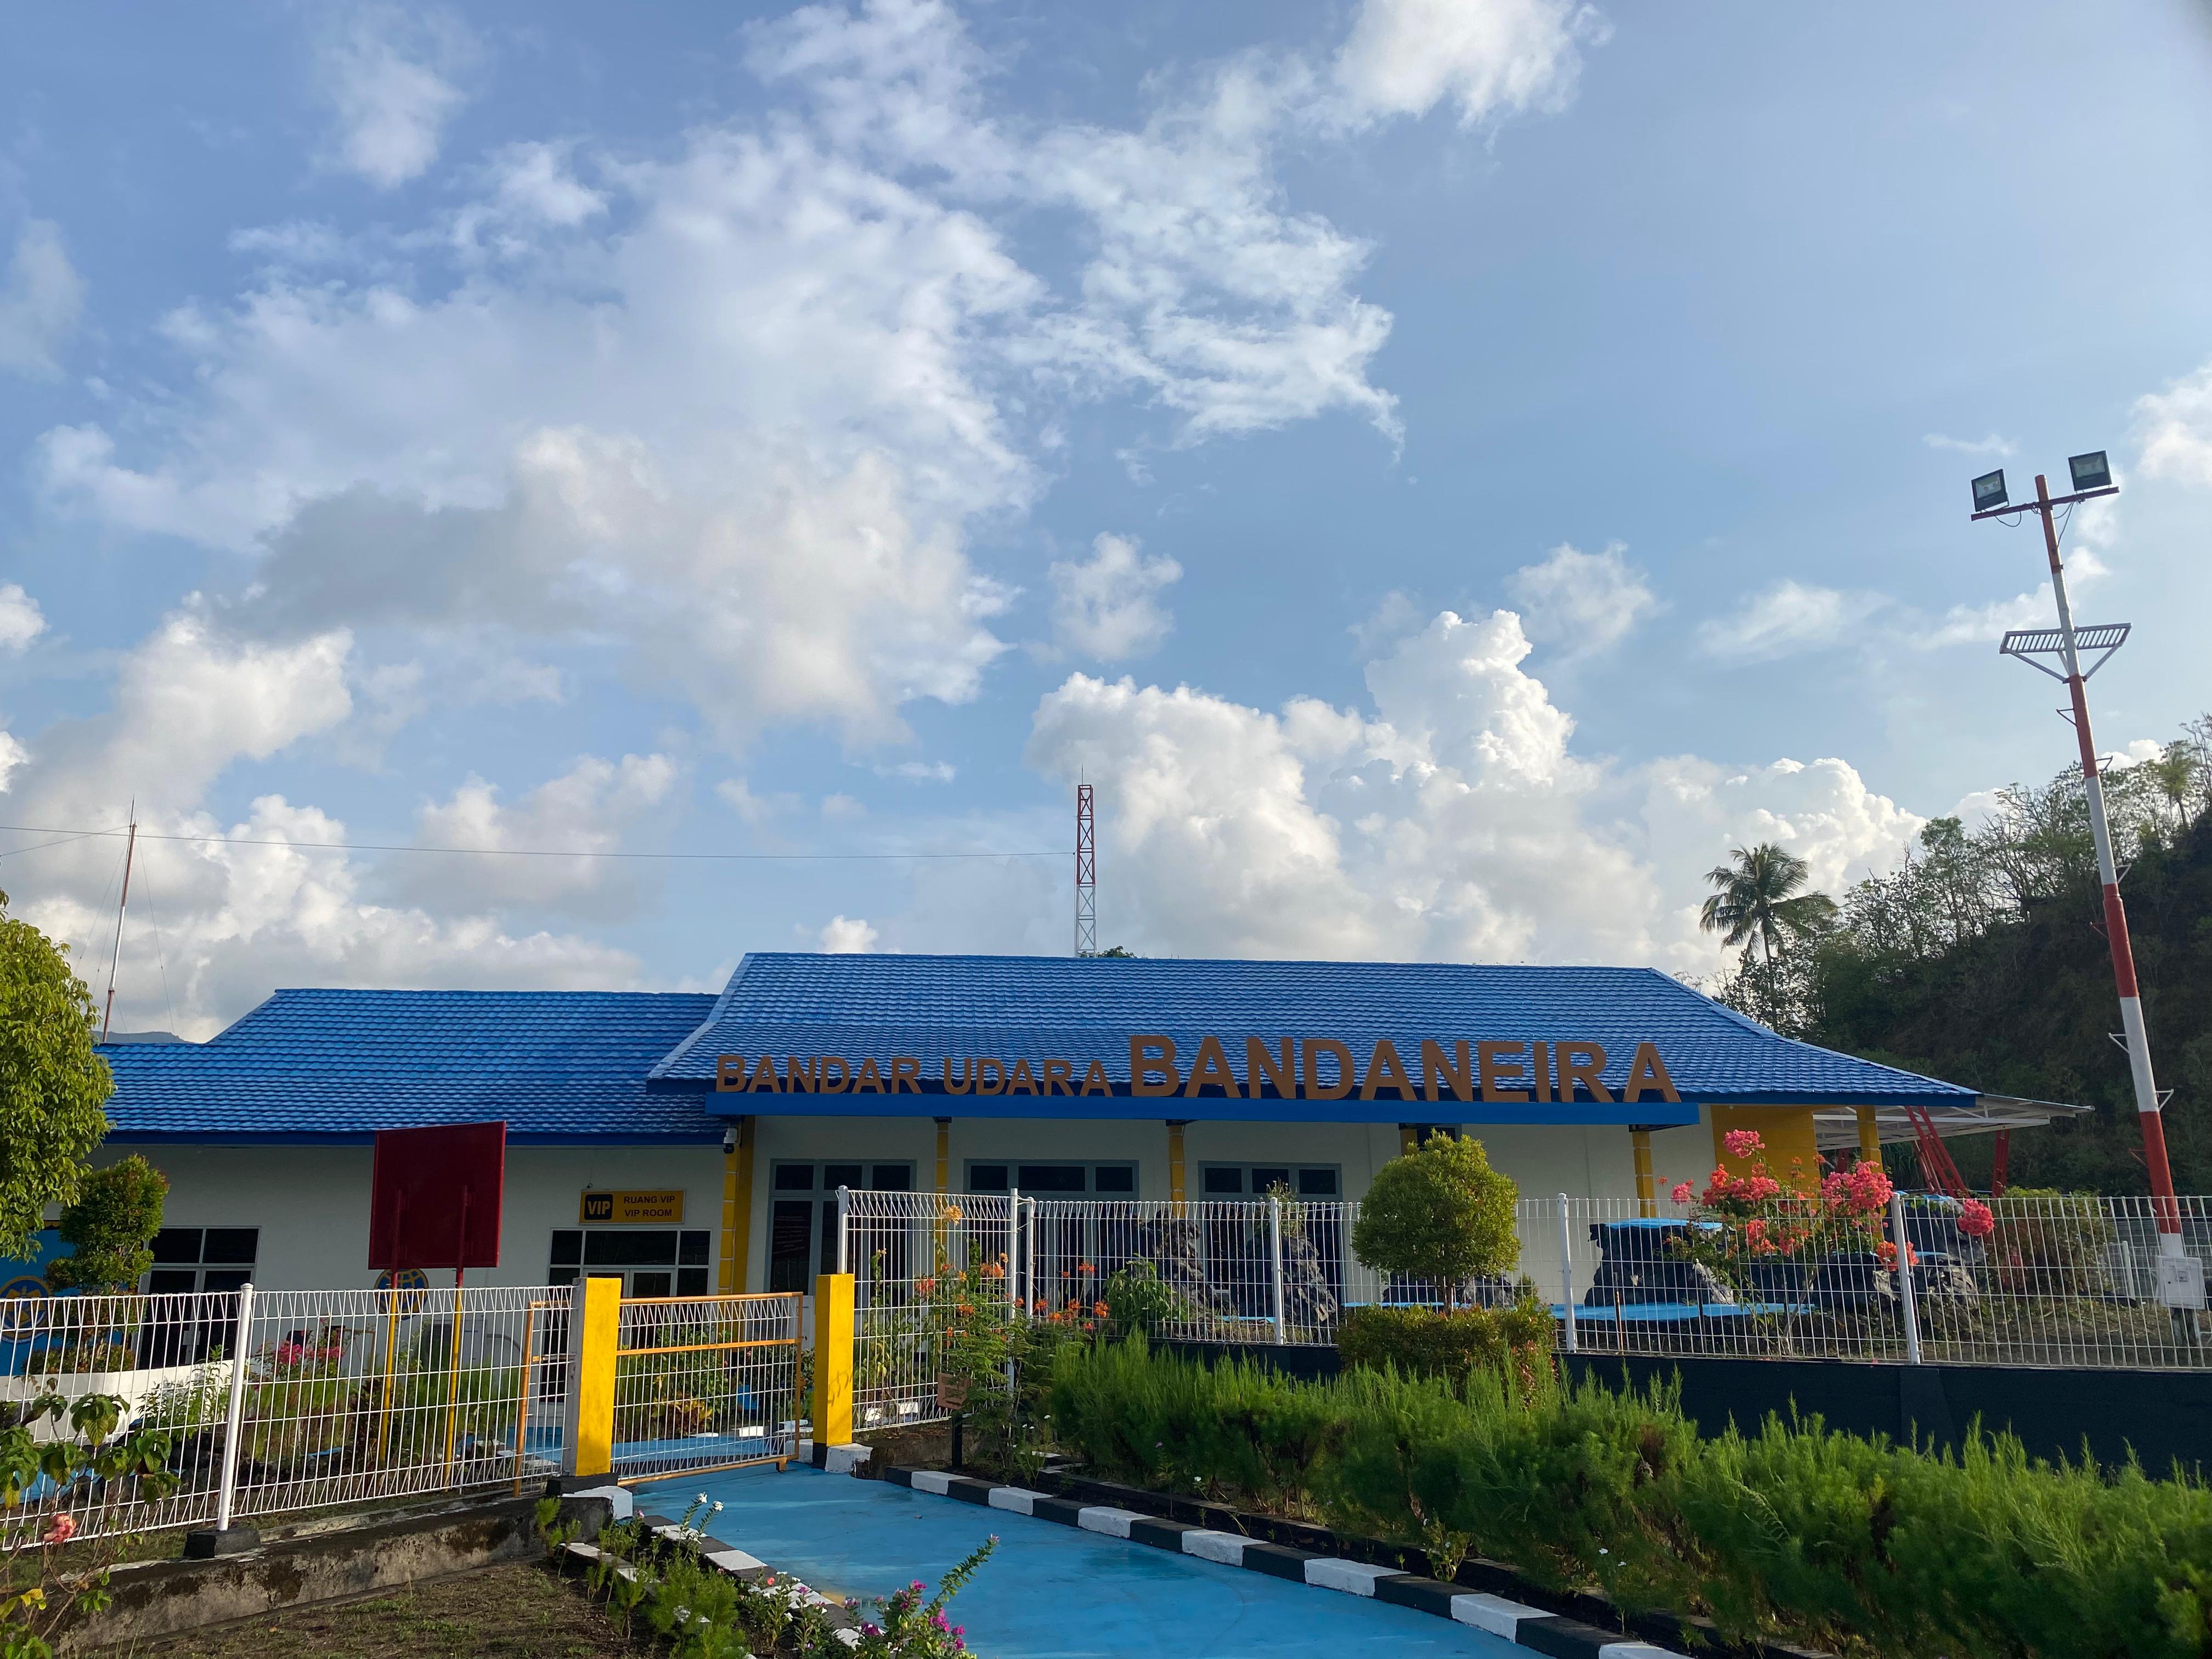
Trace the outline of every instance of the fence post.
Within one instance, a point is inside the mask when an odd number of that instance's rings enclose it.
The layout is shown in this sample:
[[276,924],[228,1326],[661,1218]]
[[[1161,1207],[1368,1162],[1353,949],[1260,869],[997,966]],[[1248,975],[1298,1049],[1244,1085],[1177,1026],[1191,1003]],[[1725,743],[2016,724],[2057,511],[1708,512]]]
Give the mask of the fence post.
[[850,1221],[849,1189],[842,1184],[837,1191],[837,1232],[836,1271],[841,1276],[850,1273],[848,1262],[848,1236]]
[[1564,1322],[1564,1343],[1565,1352],[1577,1352],[1577,1333],[1571,1257],[1571,1226],[1568,1196],[1562,1193],[1556,1195],[1559,1210]]
[[814,1394],[811,1413],[813,1444],[817,1447],[849,1444],[852,1441],[854,1365],[855,1340],[854,1282],[851,1274],[817,1274],[814,1295]]
[[1032,1199],[1029,1203],[1023,1255],[1023,1303],[1028,1316],[1033,1317],[1036,1302],[1036,1261],[1037,1241],[1037,1201]]
[[611,1474],[622,1281],[617,1277],[586,1277],[573,1286],[569,1328],[570,1358],[568,1425],[563,1444],[563,1474],[583,1478]]
[[1900,1316],[1905,1338],[1907,1364],[1917,1366],[1923,1363],[1921,1337],[1917,1314],[1917,1301],[1911,1262],[1911,1252],[1906,1229],[1904,1194],[1893,1189],[1889,1214],[1896,1248],[1896,1268],[1899,1294]]
[[1023,1259],[1022,1221],[1023,1201],[1018,1188],[1010,1189],[1006,1265],[1006,1279],[1011,1310],[1018,1315],[1024,1307],[1020,1291],[1020,1270]]
[[242,1432],[243,1397],[251,1334],[254,1288],[250,1282],[240,1286],[231,1354],[231,1373],[215,1528],[219,1534],[231,1529],[234,1504],[236,1476]]
[[1281,1220],[1282,1201],[1279,1196],[1271,1194],[1269,1200],[1269,1238],[1272,1312],[1274,1345],[1284,1345],[1286,1341],[1285,1289],[1283,1270]]

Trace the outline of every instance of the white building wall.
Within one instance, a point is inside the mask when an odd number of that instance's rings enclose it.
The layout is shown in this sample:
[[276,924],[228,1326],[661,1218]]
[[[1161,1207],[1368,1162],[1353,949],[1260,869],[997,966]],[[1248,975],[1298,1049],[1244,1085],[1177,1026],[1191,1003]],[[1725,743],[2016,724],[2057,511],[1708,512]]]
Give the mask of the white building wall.
[[[371,1149],[362,1146],[281,1146],[108,1144],[100,1162],[139,1152],[171,1180],[166,1221],[178,1226],[255,1226],[262,1231],[254,1282],[269,1289],[366,1286]],[[473,1272],[473,1283],[543,1284],[552,1231],[577,1226],[580,1197],[586,1188],[684,1191],[684,1227],[710,1231],[719,1267],[724,1159],[718,1146],[520,1146],[508,1148],[500,1267]],[[918,1190],[934,1185],[936,1127],[930,1118],[761,1118],[757,1127],[748,1249],[750,1289],[766,1284],[773,1170],[777,1160],[911,1162]],[[969,1161],[1134,1161],[1139,1199],[1169,1197],[1169,1137],[1164,1120],[954,1119],[951,1127],[951,1183],[961,1187]],[[1197,1121],[1185,1129],[1187,1195],[1198,1197],[1205,1164],[1335,1165],[1345,1198],[1363,1196],[1377,1169],[1400,1152],[1395,1124],[1261,1124]],[[1623,1127],[1476,1126],[1495,1167],[1514,1178],[1523,1196],[1632,1199],[1635,1187],[1629,1133]],[[1655,1165],[1662,1191],[1679,1179],[1701,1180],[1712,1164],[1709,1130],[1701,1126],[1655,1133]]]

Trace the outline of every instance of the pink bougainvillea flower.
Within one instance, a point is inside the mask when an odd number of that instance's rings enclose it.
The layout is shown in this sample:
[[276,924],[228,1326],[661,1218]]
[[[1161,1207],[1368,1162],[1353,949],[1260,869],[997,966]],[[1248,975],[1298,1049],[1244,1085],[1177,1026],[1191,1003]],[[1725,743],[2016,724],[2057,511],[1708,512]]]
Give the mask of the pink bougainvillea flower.
[[1967,1199],[1963,1200],[1958,1224],[1960,1231],[1971,1237],[1984,1237],[1994,1231],[1995,1222],[1993,1212],[1989,1206],[1978,1200]]
[[1673,1202],[1679,1205],[1686,1205],[1691,1202],[1694,1195],[1694,1189],[1689,1182],[1682,1182],[1673,1187],[1670,1195]]
[[1723,1137],[1723,1144],[1729,1156],[1739,1158],[1746,1158],[1764,1150],[1763,1138],[1757,1131],[1745,1129],[1728,1131]]

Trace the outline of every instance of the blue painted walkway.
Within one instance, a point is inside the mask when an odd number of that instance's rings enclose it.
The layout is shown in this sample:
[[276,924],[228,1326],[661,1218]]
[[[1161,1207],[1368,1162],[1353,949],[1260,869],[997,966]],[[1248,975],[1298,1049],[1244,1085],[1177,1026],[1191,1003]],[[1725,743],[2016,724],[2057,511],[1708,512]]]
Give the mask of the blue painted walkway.
[[993,1532],[1002,1539],[998,1552],[948,1610],[983,1659],[1273,1659],[1284,1654],[1487,1656],[1487,1659],[1527,1659],[1527,1649],[1430,1614],[1334,1592],[874,1481],[795,1467],[676,1479],[636,1488],[641,1506],[675,1517],[694,1492],[704,1492],[726,1506],[710,1523],[714,1534],[833,1595],[886,1595],[916,1577],[930,1584]]

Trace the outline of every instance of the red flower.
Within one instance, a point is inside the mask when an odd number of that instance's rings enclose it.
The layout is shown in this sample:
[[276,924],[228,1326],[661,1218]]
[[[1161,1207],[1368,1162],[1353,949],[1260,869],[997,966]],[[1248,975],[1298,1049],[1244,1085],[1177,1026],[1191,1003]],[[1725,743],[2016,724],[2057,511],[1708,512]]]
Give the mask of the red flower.
[[1958,1225],[1960,1231],[1972,1238],[1985,1237],[1993,1231],[1995,1224],[1994,1215],[1990,1206],[1980,1200],[1970,1198],[1963,1200]]
[[77,1529],[77,1524],[71,1515],[66,1512],[60,1512],[52,1516],[40,1540],[43,1544],[56,1545],[66,1542]]

